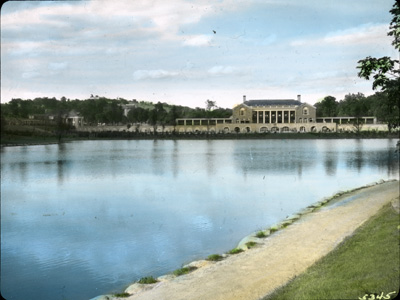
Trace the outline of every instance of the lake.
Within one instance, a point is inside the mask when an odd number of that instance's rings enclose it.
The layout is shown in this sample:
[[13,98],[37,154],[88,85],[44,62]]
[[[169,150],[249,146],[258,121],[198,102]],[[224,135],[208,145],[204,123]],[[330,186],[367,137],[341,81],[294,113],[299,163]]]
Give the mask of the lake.
[[89,299],[101,294],[123,291],[130,283],[144,276],[159,276],[180,268],[183,264],[234,248],[243,237],[257,230],[264,229],[312,203],[334,194],[340,190],[347,190],[381,180],[399,179],[398,155],[395,151],[396,139],[340,140],[283,140],[148,140],[80,141],[55,145],[6,147],[1,149],[1,294],[7,299]]

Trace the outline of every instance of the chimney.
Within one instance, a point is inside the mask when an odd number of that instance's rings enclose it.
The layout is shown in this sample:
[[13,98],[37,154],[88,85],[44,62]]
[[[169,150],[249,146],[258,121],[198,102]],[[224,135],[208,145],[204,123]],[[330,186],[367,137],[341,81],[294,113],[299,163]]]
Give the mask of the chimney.
[[301,102],[301,95],[297,95],[297,100]]
[[246,95],[243,95],[243,104],[246,100]]

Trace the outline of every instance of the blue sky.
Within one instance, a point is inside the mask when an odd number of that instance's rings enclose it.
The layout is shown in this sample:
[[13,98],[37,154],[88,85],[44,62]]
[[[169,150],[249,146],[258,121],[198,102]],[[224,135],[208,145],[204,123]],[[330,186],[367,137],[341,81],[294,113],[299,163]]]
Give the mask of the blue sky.
[[16,98],[31,99],[41,96],[86,99],[92,94],[112,98],[118,97],[199,107],[204,107],[207,99],[214,100],[220,107],[230,107],[241,102],[243,94],[249,99],[294,99],[301,93],[303,101],[313,104],[325,96],[331,95],[341,100],[345,94],[361,92],[367,95],[372,94],[372,82],[357,78],[357,61],[367,56],[399,58],[392,44],[387,34],[392,15],[388,12],[394,4],[394,0],[240,0],[157,0],[97,1],[8,1],[1,7],[1,103]]

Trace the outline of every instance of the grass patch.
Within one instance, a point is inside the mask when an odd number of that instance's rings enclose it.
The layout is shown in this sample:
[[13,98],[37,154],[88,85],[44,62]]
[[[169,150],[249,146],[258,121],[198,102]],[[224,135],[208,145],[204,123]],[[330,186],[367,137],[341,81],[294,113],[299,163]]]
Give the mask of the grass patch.
[[174,275],[179,276],[187,274],[197,269],[197,267],[191,266],[190,267],[186,267],[179,269],[175,270],[173,273]]
[[223,259],[223,257],[221,255],[217,254],[211,254],[213,255],[209,255],[207,259],[207,260],[212,261],[219,261]]
[[260,231],[256,233],[256,237],[259,238],[264,238],[268,236],[262,231]]
[[237,254],[243,252],[244,250],[239,248],[235,248],[231,250],[227,253],[230,254]]
[[253,241],[249,241],[251,242],[247,242],[246,245],[249,249],[257,245],[257,243]]
[[121,293],[117,293],[113,295],[114,297],[125,298],[130,296],[130,294],[125,292]]
[[139,280],[138,283],[143,284],[151,284],[159,282],[151,276],[148,277],[144,277]]
[[397,291],[389,295],[390,299],[394,299],[399,290],[400,263],[399,252],[399,214],[388,204],[362,226],[350,237],[344,240],[337,248],[310,267],[302,274],[263,300],[302,299],[364,299],[372,299],[371,294],[384,296],[388,299],[388,294]]
[[271,234],[277,231],[278,229],[274,227],[272,227],[268,230],[270,230],[270,234]]

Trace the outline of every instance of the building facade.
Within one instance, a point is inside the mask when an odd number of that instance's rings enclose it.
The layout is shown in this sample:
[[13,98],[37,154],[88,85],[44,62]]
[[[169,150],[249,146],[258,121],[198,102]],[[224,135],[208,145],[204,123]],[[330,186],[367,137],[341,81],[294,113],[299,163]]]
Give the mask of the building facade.
[[226,119],[219,119],[215,118],[177,119],[176,131],[180,132],[204,132],[227,133],[245,133],[256,132],[260,133],[273,132],[298,132],[335,131],[336,124],[317,124],[316,113],[316,108],[310,104],[301,102],[301,97],[299,94],[296,99],[280,99],[246,100],[246,96],[243,96],[243,102],[233,108],[233,112],[231,117]]

